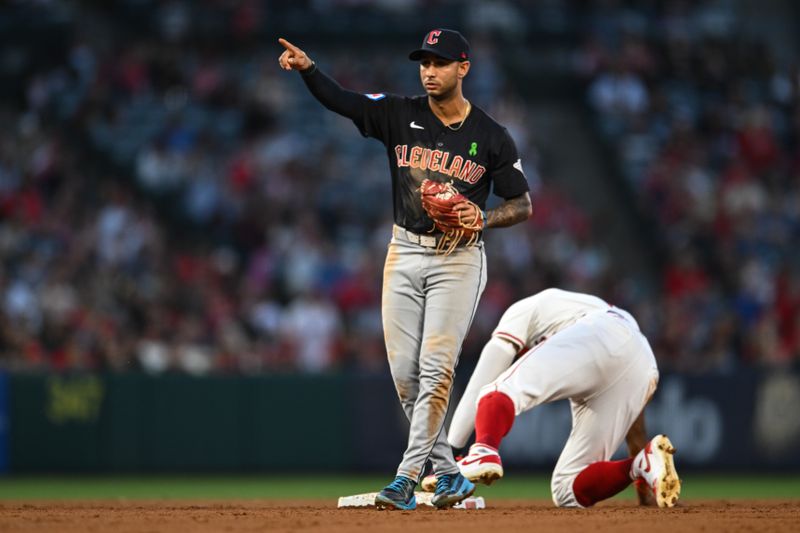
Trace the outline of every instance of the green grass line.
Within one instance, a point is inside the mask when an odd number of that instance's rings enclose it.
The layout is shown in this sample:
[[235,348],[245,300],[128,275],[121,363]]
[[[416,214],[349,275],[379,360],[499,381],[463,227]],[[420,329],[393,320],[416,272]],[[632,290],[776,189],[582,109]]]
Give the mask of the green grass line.
[[[56,499],[61,500],[94,499],[288,499],[310,498],[334,499],[339,496],[377,491],[389,481],[387,476],[350,476],[243,477],[229,476],[153,476],[149,477],[14,477],[0,478],[0,500]],[[800,498],[800,476],[772,476],[691,475],[683,477],[682,499],[743,499]],[[509,476],[491,487],[479,487],[476,494],[495,499],[550,499],[549,476]],[[633,498],[632,488],[618,496],[624,498]]]

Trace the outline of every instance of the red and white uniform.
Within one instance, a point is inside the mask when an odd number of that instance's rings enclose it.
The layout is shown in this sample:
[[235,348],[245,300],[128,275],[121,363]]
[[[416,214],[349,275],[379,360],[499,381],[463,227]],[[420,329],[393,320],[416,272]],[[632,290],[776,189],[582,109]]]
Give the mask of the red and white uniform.
[[[592,462],[608,461],[621,444],[627,432],[655,390],[659,376],[653,352],[634,318],[627,312],[590,295],[554,289],[549,289],[515,303],[505,312],[486,347],[454,416],[449,432],[451,446],[462,447],[473,430],[477,401],[492,391],[502,392],[514,402],[515,416],[540,404],[568,398],[572,407],[573,428],[555,468],[551,485],[553,500],[557,506],[578,506],[571,488],[575,477]],[[508,366],[513,357],[522,354],[512,366]]]

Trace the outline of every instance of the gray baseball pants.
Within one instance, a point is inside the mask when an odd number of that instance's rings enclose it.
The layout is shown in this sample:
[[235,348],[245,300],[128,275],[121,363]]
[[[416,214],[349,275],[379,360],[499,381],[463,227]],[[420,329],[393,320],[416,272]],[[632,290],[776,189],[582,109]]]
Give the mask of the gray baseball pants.
[[401,404],[410,423],[408,444],[397,474],[418,480],[429,456],[437,474],[458,473],[458,468],[446,438],[444,427],[457,361],[486,282],[486,260],[482,241],[471,247],[460,246],[449,255],[437,254],[434,248],[419,244],[419,237],[395,226],[388,250],[384,270],[382,298],[382,319],[389,366]]

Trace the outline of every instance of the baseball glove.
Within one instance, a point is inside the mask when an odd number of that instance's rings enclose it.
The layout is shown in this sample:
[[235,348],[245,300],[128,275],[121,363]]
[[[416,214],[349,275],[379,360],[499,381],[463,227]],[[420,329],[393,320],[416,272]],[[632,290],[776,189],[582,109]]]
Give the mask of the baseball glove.
[[[422,206],[434,223],[434,229],[441,231],[443,235],[437,246],[437,253],[443,253],[448,256],[464,240],[469,247],[476,243],[484,226],[483,218],[479,207],[457,191],[451,182],[443,183],[425,179],[422,183],[420,189]],[[455,205],[464,202],[474,204],[476,216],[473,220],[465,220],[460,211],[453,209]]]

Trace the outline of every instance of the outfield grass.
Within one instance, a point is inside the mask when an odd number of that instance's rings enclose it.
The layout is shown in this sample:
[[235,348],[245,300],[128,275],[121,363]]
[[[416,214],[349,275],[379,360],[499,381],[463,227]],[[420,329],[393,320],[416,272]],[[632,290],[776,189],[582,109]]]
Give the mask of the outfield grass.
[[[362,476],[288,477],[174,476],[152,476],[148,477],[16,477],[0,478],[0,500],[33,499],[256,499],[335,498],[339,496],[377,491],[390,480],[386,477]],[[724,499],[763,498],[800,498],[800,476],[686,475],[681,498],[720,498]],[[480,487],[477,494],[492,498],[550,499],[549,478],[545,476],[510,476],[491,487]],[[632,488],[618,497],[633,498]]]

